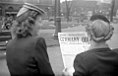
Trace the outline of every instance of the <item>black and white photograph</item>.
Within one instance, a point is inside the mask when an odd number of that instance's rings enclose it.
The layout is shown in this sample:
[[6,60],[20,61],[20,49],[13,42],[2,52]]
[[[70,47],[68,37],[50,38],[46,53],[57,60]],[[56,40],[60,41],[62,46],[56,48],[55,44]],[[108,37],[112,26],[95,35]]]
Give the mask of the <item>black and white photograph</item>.
[[118,0],[0,0],[0,76],[118,76]]

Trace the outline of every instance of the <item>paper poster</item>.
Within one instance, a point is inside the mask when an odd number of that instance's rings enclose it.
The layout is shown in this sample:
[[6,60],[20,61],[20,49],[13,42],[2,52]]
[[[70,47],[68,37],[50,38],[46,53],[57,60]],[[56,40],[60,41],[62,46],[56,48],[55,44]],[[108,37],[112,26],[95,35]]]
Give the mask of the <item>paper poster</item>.
[[60,45],[60,47],[62,55],[64,66],[66,68],[72,68],[73,70],[73,62],[76,55],[87,50],[90,45],[89,43],[89,39],[86,32],[66,32],[64,33],[63,31],[62,33],[58,33],[58,37]]

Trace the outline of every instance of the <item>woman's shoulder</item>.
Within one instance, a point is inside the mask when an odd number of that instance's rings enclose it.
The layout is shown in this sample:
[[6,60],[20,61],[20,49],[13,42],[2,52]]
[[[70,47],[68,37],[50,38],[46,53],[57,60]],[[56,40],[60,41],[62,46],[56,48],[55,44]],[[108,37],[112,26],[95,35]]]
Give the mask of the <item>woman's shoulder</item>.
[[44,43],[45,39],[42,37],[36,36],[38,37],[33,37],[33,41],[34,40],[37,42],[42,42],[43,41]]
[[28,37],[26,38],[16,38],[9,40],[8,44],[9,43],[21,43],[24,42],[22,43],[26,42],[30,42],[28,43],[36,41],[38,39],[35,37]]
[[81,58],[85,60],[92,59],[95,57],[96,53],[95,54],[96,49],[89,49],[85,51],[76,55],[76,58],[79,58],[77,59]]
[[30,37],[22,39],[23,41],[34,42],[40,41],[44,41],[46,40],[42,37],[36,36],[38,37]]
[[40,45],[45,44],[46,45],[45,39],[42,37],[38,37],[40,36],[36,37],[33,37],[29,40],[32,42],[36,45]]
[[8,45],[14,45],[19,44],[17,45],[24,44],[28,44],[26,45],[30,44],[34,44],[33,45],[38,43],[36,42],[40,43],[44,43],[45,41],[46,40],[42,37],[29,37],[27,38],[15,39],[10,40],[8,43]]
[[118,48],[116,48],[114,49],[111,50],[118,54]]

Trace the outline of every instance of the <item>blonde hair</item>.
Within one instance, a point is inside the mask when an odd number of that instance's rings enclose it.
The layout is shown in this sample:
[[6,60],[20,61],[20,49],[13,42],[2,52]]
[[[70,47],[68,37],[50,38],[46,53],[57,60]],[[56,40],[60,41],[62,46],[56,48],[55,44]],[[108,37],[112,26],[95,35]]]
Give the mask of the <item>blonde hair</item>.
[[32,33],[31,32],[33,27],[35,23],[35,21],[38,15],[39,15],[41,14],[36,11],[32,10],[29,10],[27,11],[23,14],[21,16],[17,17],[16,21],[13,23],[12,34],[13,35],[18,38],[22,38],[30,36],[32,36]]
[[104,41],[106,41],[110,39],[113,33],[113,27],[108,23],[102,20],[96,20],[92,22],[91,23],[87,28],[86,28],[89,35],[90,35],[91,39],[97,42]]

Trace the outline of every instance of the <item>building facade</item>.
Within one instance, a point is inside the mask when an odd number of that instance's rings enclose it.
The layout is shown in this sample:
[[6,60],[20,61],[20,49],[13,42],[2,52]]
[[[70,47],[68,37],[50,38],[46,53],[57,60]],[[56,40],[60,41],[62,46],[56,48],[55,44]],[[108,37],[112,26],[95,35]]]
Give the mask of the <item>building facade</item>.
[[0,16],[9,16],[10,15],[15,16],[20,8],[21,8],[24,3],[26,2],[34,4],[38,6],[46,11],[48,15],[53,15],[54,6],[52,0],[0,0]]

